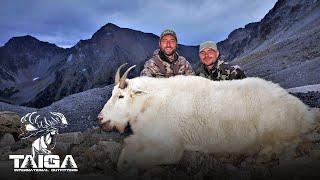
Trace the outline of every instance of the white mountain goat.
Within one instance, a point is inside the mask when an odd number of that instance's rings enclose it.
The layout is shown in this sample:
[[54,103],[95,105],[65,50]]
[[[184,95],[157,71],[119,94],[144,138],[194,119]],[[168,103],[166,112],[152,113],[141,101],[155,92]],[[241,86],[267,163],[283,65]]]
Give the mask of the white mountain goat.
[[98,121],[102,129],[110,130],[115,127],[122,133],[129,122],[134,134],[125,139],[125,146],[120,155],[117,167],[121,169],[133,166],[138,166],[142,167],[151,165],[170,164],[178,162],[182,156],[184,150],[197,151],[212,153],[228,153],[250,155],[258,153],[262,155],[280,154],[296,146],[302,140],[301,136],[315,127],[315,116],[299,99],[289,94],[278,85],[259,78],[247,78],[242,80],[222,81],[212,81],[198,76],[178,76],[167,78],[138,77],[131,79],[126,78],[128,73],[134,66],[130,67],[120,79],[120,73],[121,65],[117,71],[115,79],[115,85],[110,98],[98,116]]

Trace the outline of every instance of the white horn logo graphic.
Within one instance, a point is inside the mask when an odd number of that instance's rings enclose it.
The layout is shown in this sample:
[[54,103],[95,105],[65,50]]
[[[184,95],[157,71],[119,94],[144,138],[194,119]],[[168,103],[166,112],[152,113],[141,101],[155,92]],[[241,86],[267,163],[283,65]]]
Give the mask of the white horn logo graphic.
[[[54,148],[55,144],[55,137],[53,140],[53,137],[57,134],[59,134],[58,129],[60,127],[65,127],[68,125],[67,121],[65,117],[62,113],[54,112],[50,112],[50,118],[48,119],[44,116],[39,115],[37,112],[33,112],[27,114],[21,118],[22,127],[22,131],[23,133],[19,135],[24,139],[35,136],[40,133],[40,137],[33,141],[32,146],[32,156],[34,159],[36,154],[42,154],[44,155],[51,154],[51,150]],[[53,147],[49,149],[49,145],[53,145]]]

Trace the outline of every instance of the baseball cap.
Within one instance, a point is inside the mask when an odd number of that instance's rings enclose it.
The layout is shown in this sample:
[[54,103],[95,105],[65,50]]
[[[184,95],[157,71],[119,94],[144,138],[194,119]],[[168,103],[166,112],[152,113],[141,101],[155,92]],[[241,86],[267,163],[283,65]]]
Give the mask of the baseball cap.
[[163,31],[160,36],[160,40],[166,35],[172,35],[176,40],[177,42],[177,37],[175,32],[174,31],[170,29],[167,29]]
[[218,52],[218,49],[216,43],[215,43],[212,41],[206,41],[202,43],[201,43],[199,48],[199,52],[200,52],[204,49],[206,48],[210,48],[213,49],[213,50]]

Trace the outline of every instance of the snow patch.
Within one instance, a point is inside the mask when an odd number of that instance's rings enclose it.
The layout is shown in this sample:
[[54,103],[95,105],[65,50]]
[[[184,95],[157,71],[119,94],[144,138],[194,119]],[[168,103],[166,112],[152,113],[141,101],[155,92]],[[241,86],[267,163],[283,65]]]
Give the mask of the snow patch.
[[35,81],[39,79],[39,77],[36,77],[31,80],[34,81]]
[[320,84],[313,84],[315,85],[311,85],[296,87],[287,89],[288,92],[293,93],[305,93],[313,91],[316,92],[320,92]]
[[67,62],[71,62],[73,58],[73,54],[70,54],[67,59]]

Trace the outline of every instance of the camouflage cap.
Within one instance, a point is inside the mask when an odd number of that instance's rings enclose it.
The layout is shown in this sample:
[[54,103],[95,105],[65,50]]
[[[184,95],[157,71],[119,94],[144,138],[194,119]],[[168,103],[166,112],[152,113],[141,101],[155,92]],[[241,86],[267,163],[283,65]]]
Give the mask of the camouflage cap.
[[199,48],[199,52],[200,52],[204,49],[206,48],[210,48],[217,52],[218,52],[218,49],[216,43],[215,43],[212,41],[206,41],[202,43],[201,43]]
[[170,29],[167,29],[163,31],[160,36],[160,42],[162,38],[166,35],[172,35],[175,39],[177,42],[177,37],[175,32],[174,31]]

